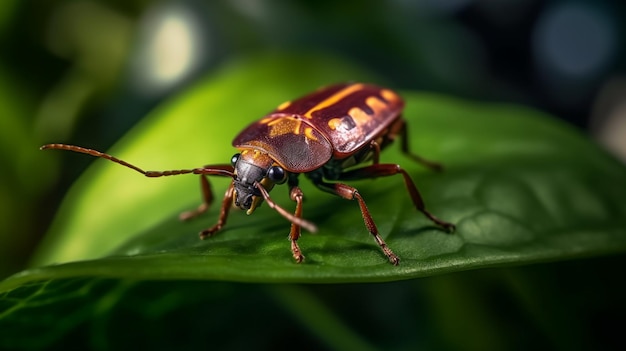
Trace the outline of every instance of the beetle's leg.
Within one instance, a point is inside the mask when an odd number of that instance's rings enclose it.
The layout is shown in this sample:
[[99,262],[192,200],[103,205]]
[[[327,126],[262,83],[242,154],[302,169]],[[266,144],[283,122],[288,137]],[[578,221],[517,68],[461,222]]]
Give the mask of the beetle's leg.
[[255,182],[254,185],[261,194],[264,199],[266,204],[271,208],[277,211],[281,215],[292,223],[297,223],[299,226],[304,228],[311,232],[316,232],[317,228],[314,224],[308,221],[291,214],[277,204],[271,199],[267,190],[259,182]]
[[361,211],[364,222],[366,227],[389,260],[394,265],[399,265],[399,258],[387,245],[380,235],[373,219],[363,199],[356,188],[350,186],[342,183],[328,183],[320,181],[313,183],[322,190],[339,196],[348,200],[357,200]]
[[415,161],[435,171],[439,172],[443,170],[443,166],[439,163],[432,161],[426,159],[422,157],[411,152],[409,145],[409,141],[407,129],[407,125],[405,119],[399,118],[392,126],[389,134],[392,141],[396,136],[399,136],[401,140],[401,151],[406,155]]
[[340,175],[339,180],[354,180],[368,178],[374,178],[384,176],[391,176],[399,173],[403,176],[406,187],[413,202],[415,207],[433,222],[450,232],[454,231],[455,225],[451,223],[441,220],[426,210],[423,200],[417,188],[407,172],[398,165],[396,164],[377,164],[345,172]]
[[[290,240],[291,244],[291,249],[294,258],[297,263],[301,263],[304,259],[304,258],[298,245],[297,242],[301,234],[301,227],[295,223],[291,223],[291,229],[289,235]],[[290,196],[291,200],[296,202],[296,209],[294,215],[299,218],[302,218],[302,208],[303,194],[301,189],[296,185],[290,185]]]
[[[179,219],[185,221],[196,217],[207,211],[212,203],[214,198],[212,189],[207,175],[212,174],[213,171],[220,172],[218,171],[224,170],[232,173],[232,166],[228,165],[207,165],[200,169],[194,173],[200,174],[200,183],[202,198],[203,202],[194,210],[184,212],[179,215]],[[206,171],[208,173],[203,173]]]
[[180,220],[185,221],[194,218],[203,213],[209,208],[213,201],[213,193],[208,179],[206,175],[200,175],[200,183],[203,202],[199,205],[197,209],[189,211],[184,212],[179,215]]
[[230,210],[232,206],[234,193],[234,184],[232,181],[231,183],[226,191],[223,199],[219,217],[217,223],[213,226],[200,232],[200,239],[204,239],[213,235],[223,227],[226,223],[228,216]]
[[374,165],[379,164],[381,148],[380,144],[375,140],[372,140],[370,143],[370,148],[372,151],[372,160]]

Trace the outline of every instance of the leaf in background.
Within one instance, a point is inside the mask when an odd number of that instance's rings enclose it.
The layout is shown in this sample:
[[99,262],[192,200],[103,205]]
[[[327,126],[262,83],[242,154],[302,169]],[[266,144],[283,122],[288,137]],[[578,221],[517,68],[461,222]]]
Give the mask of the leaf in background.
[[33,94],[29,90],[23,79],[16,77],[8,66],[0,65],[0,164],[2,168],[0,178],[0,277],[4,277],[23,268],[27,261],[28,252],[33,242],[39,239],[36,234],[37,224],[31,220],[31,213],[38,213],[42,193],[49,187],[50,181],[56,177],[57,169],[50,158],[37,151],[37,146],[39,142],[33,133],[32,120],[36,104]]
[[[444,96],[405,92],[412,150],[426,157],[444,162],[446,171],[436,175],[406,159],[393,147],[382,155],[382,162],[400,162],[414,178],[433,214],[457,224],[457,232],[449,235],[435,228],[411,206],[399,177],[353,182],[361,191],[386,241],[402,259],[399,267],[390,266],[363,226],[357,204],[329,196],[302,182],[306,200],[303,215],[319,225],[319,234],[305,233],[299,242],[307,258],[304,264],[293,264],[286,235],[290,224],[265,206],[249,217],[240,212],[233,213],[225,230],[209,240],[199,241],[195,233],[215,222],[219,206],[214,206],[204,218],[188,223],[178,223],[177,212],[196,205],[199,198],[195,177],[149,180],[101,160],[71,190],[38,262],[45,263],[102,257],[98,259],[32,269],[3,282],[4,290],[32,280],[81,276],[126,277],[140,279],[210,279],[265,282],[330,282],[387,281],[476,268],[538,262],[621,252],[626,248],[626,188],[626,170],[579,133],[541,113],[519,106],[473,103]],[[224,71],[220,76],[204,81],[176,100],[162,107],[118,144],[112,153],[145,169],[174,169],[228,160],[233,150],[226,147],[238,130],[279,103],[306,92],[293,65],[305,65],[303,58],[277,57],[257,60]],[[293,208],[284,189],[276,188],[272,196],[285,207]],[[333,72],[338,64],[320,63],[319,72]],[[327,75],[306,70],[316,85]],[[227,183],[215,182],[215,194],[221,194]],[[216,116],[226,120],[220,124],[208,119]]]
[[6,28],[10,26],[10,22],[14,19],[18,2],[17,0],[9,0],[5,2],[0,7],[0,39],[5,35]]
[[[242,349],[272,349],[280,344],[283,350],[293,340],[285,335],[283,331],[293,328],[293,319],[277,299],[271,299],[272,294],[280,293],[280,298],[293,300],[300,299],[301,306],[311,306],[311,299],[304,289],[276,286],[269,288],[251,284],[231,284],[220,282],[179,282],[175,284],[160,282],[140,282],[125,280],[79,278],[27,284],[7,294],[0,294],[0,300],[6,305],[20,300],[8,309],[0,309],[0,348],[4,350],[31,349],[64,349],[70,348],[99,350],[136,348],[153,350]],[[307,341],[307,349],[325,342],[334,346],[340,345],[345,349],[365,350],[367,345],[361,342],[347,330],[338,329],[336,323],[324,327],[335,327],[333,331],[321,331],[322,339]],[[304,317],[310,319],[329,312],[321,307]],[[244,319],[237,311],[255,311]],[[245,338],[241,338],[241,330],[245,330]],[[333,315],[325,321],[333,321]],[[346,340],[346,335],[354,340]],[[337,338],[327,337],[334,334]]]
[[104,350],[137,348],[154,350],[248,349],[363,350],[373,349],[400,350],[433,349],[478,350],[529,349],[541,345],[549,349],[623,349],[623,340],[619,332],[624,313],[622,301],[626,290],[621,279],[615,279],[626,262],[622,256],[500,269],[479,270],[383,284],[249,284],[212,281],[141,281],[122,279],[83,278],[57,279],[27,283],[0,296],[0,349],[67,349],[69,344],[74,349]]

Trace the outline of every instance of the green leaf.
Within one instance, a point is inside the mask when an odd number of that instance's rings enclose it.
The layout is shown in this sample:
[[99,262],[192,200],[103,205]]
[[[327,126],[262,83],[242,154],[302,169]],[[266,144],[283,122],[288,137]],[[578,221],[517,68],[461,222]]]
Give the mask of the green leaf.
[[[300,265],[293,262],[286,237],[290,223],[265,205],[250,216],[234,211],[225,229],[209,240],[199,241],[196,232],[213,224],[219,211],[217,204],[203,218],[187,223],[179,223],[176,213],[196,206],[200,200],[197,180],[190,176],[148,180],[124,168],[101,159],[78,181],[69,194],[38,257],[36,264],[65,263],[30,269],[7,280],[0,287],[3,291],[29,281],[82,276],[120,277],[138,279],[203,279],[260,282],[333,282],[388,281],[470,269],[568,259],[623,252],[626,246],[626,169],[575,130],[537,111],[514,105],[479,103],[426,93],[404,92],[411,147],[417,154],[445,163],[446,171],[436,174],[402,156],[396,145],[383,153],[381,161],[401,163],[415,179],[429,209],[439,217],[457,224],[455,234],[443,233],[412,207],[400,176],[355,182],[389,246],[401,257],[400,267],[390,265],[364,227],[357,204],[322,193],[302,179],[305,196],[304,216],[319,225],[318,234],[304,233],[299,242],[307,261]],[[228,161],[235,151],[227,146],[237,131],[281,102],[298,96],[317,86],[344,79],[371,80],[367,75],[340,62],[308,57],[262,57],[234,65],[209,78],[154,112],[114,147],[111,153],[145,169],[178,169]],[[283,188],[272,191],[273,198],[286,208],[294,208]],[[221,194],[228,184],[221,178],[214,181],[215,194]]]

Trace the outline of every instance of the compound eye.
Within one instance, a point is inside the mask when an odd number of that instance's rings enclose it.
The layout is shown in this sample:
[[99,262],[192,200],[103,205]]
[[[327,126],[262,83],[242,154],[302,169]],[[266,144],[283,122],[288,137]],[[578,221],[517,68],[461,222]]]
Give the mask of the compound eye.
[[280,184],[285,182],[287,178],[287,174],[283,168],[279,166],[272,166],[268,171],[267,177],[273,182],[276,183]]
[[234,168],[237,162],[240,157],[240,155],[242,154],[238,153],[234,155],[233,155],[231,159],[231,164]]

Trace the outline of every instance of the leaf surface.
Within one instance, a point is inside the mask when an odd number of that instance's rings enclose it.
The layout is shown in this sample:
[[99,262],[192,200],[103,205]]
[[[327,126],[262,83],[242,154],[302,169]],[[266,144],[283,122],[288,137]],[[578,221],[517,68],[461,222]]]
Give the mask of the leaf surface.
[[[193,175],[149,180],[124,168],[100,159],[86,172],[69,194],[36,264],[59,264],[33,268],[2,283],[5,289],[33,280],[83,276],[143,279],[202,279],[257,282],[338,282],[389,281],[484,267],[525,264],[623,252],[626,248],[626,169],[579,132],[542,113],[515,105],[478,103],[445,96],[416,92],[401,92],[408,103],[404,115],[408,122],[411,148],[417,154],[443,163],[447,169],[441,173],[433,173],[402,155],[396,144],[383,152],[381,161],[401,164],[412,175],[431,213],[458,226],[456,233],[448,234],[435,227],[412,206],[400,176],[352,182],[361,192],[385,240],[401,259],[400,267],[390,265],[365,228],[357,204],[320,192],[301,177],[305,197],[304,217],[318,224],[318,234],[304,232],[299,242],[307,261],[300,265],[293,263],[287,238],[289,223],[265,205],[250,216],[234,210],[225,229],[212,238],[200,241],[197,232],[213,224],[219,212],[219,200],[202,218],[183,224],[176,219],[180,211],[196,207],[200,200],[198,182]],[[319,85],[340,80],[376,80],[372,76],[336,62],[312,60],[304,76],[294,77],[304,60],[291,57],[268,57],[232,66],[217,76],[200,81],[195,87],[158,109],[111,150],[112,154],[146,169],[179,169],[214,163],[227,163],[235,150],[228,146],[236,132],[280,103],[301,95]],[[284,186],[272,190],[273,199],[286,208],[293,209]],[[217,197],[226,189],[227,180],[217,179],[212,183]]]

